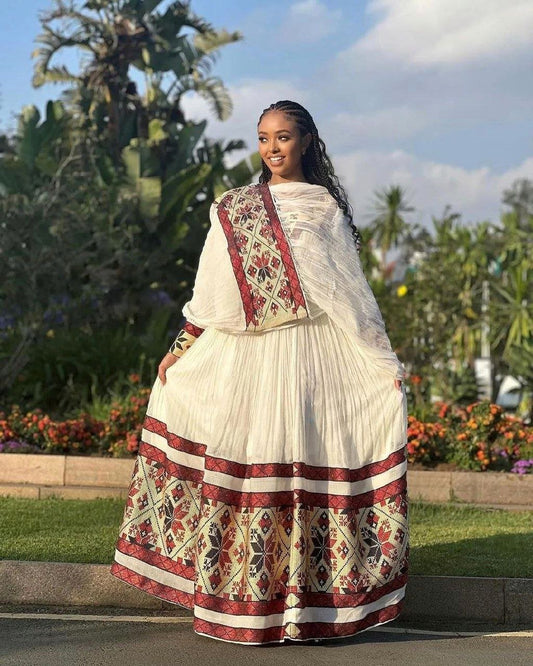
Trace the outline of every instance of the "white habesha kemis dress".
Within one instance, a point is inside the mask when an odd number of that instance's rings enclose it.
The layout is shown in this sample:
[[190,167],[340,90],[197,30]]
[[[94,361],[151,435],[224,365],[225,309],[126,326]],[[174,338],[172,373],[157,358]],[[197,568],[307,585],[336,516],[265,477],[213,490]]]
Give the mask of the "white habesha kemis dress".
[[[324,186],[295,182],[244,188],[244,193],[260,187],[285,238],[305,301],[306,316],[261,331],[246,326],[241,284],[236,279],[235,262],[241,247],[232,253],[215,201],[211,209],[211,226],[200,259],[193,295],[183,310],[189,326],[201,333],[167,372],[166,385],[155,379],[111,573],[153,595],[193,610],[193,631],[221,640],[257,644],[348,636],[396,618],[401,610],[407,578],[408,544],[406,479],[406,394],[393,383],[405,373],[391,347],[375,300],[363,273],[347,221]],[[256,237],[251,244],[257,251],[246,271],[265,292],[271,292],[277,263]],[[237,200],[237,226],[253,218],[253,205],[246,209],[245,195]],[[245,247],[247,236],[235,236]]]

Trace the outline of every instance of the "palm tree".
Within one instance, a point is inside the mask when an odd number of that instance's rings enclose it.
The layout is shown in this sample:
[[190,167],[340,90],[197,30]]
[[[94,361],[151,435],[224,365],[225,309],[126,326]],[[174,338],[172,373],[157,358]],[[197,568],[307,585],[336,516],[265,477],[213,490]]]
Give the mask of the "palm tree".
[[400,186],[393,185],[375,192],[374,209],[375,213],[370,226],[376,246],[380,247],[381,255],[381,273],[385,281],[387,273],[387,254],[392,247],[397,247],[410,231],[411,226],[405,219],[404,215],[413,212],[414,208],[407,202],[405,190]]
[[[40,45],[32,55],[36,59],[33,81],[35,88],[50,82],[72,83],[85,111],[105,124],[115,163],[120,162],[120,152],[134,136],[146,137],[149,117],[156,108],[164,121],[185,124],[180,104],[183,94],[192,90],[207,98],[219,120],[227,118],[232,110],[231,100],[221,80],[210,75],[217,49],[242,38],[238,32],[218,31],[191,11],[189,2],[173,1],[162,13],[156,10],[163,0],[71,0],[55,0],[55,9],[43,14],[40,20],[44,32],[35,39]],[[56,54],[72,48],[89,55],[78,73],[73,72],[63,65],[52,65]],[[135,82],[130,79],[130,67],[145,74],[146,100],[140,99]],[[192,29],[192,33],[181,34],[184,29]]]
[[507,271],[505,286],[495,285],[495,289],[499,298],[495,306],[499,324],[496,328],[493,342],[495,346],[504,341],[503,355],[507,354],[512,347],[520,347],[533,340],[533,313],[529,297],[531,289],[532,277],[531,263],[525,260],[520,264],[512,267]]

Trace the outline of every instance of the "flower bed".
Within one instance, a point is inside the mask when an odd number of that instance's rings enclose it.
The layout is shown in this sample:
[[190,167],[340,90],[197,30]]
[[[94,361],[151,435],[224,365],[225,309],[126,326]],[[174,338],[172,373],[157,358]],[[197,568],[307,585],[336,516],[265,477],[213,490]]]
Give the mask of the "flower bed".
[[102,418],[96,418],[86,413],[81,413],[76,419],[54,420],[40,410],[22,413],[18,406],[13,406],[8,414],[0,413],[0,452],[9,453],[34,453],[96,455],[116,457],[130,457],[137,453],[142,426],[142,418],[147,406],[150,391],[146,388],[140,388],[126,398],[112,402]]
[[[436,404],[434,414],[422,421],[411,415],[408,418],[407,443],[408,461],[418,467],[448,467],[452,469],[479,471],[506,471],[521,475],[533,473],[533,427],[505,414],[500,407],[485,401],[471,404],[465,408],[442,403]],[[0,413],[0,453],[44,453],[130,457],[137,454],[142,426],[142,420],[149,398],[149,388],[137,388],[125,399],[113,401],[98,419],[84,412],[76,418],[62,421],[54,420],[39,410],[23,414],[16,405],[6,414]]]
[[441,403],[435,405],[434,421],[420,421],[414,416],[408,416],[408,462],[419,463],[430,467],[446,462],[456,469],[480,471],[508,471],[519,474],[533,473],[533,427],[528,426],[518,419],[505,414],[501,407],[485,400],[463,407]]

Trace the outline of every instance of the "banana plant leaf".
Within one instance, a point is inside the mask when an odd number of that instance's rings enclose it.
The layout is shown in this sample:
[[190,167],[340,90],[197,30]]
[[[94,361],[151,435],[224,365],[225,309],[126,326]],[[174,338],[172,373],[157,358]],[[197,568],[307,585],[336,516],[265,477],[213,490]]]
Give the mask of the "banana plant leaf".
[[162,189],[161,205],[160,212],[165,221],[171,221],[172,224],[179,224],[184,218],[186,214],[187,208],[193,199],[202,188],[211,172],[211,165],[207,164],[195,164],[183,169],[166,180]]

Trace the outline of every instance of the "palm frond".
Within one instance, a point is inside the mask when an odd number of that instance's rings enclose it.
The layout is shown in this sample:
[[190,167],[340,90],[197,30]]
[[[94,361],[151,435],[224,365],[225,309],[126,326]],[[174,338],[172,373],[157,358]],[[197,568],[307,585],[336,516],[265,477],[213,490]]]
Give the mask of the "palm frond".
[[37,88],[47,83],[71,83],[79,81],[79,77],[71,72],[64,66],[47,67],[46,71],[35,70],[32,80],[32,85]]
[[193,89],[208,102],[217,119],[223,121],[229,118],[233,110],[233,104],[228,91],[221,80],[216,77],[212,77],[195,82]]
[[[67,70],[63,67],[57,68],[51,68],[50,63],[53,57],[62,49],[71,47],[82,48],[86,50],[94,51],[89,39],[82,30],[73,31],[70,35],[66,36],[54,30],[47,25],[43,25],[44,32],[37,37],[35,41],[41,45],[32,52],[32,58],[37,59],[34,68],[33,86],[38,87],[47,82],[47,73],[52,70]],[[57,72],[53,75],[57,76]]]
[[210,54],[229,44],[234,43],[243,39],[242,34],[237,31],[231,32],[224,29],[221,30],[196,34],[193,39],[195,47],[203,54]]
[[168,9],[173,11],[174,14],[182,17],[183,25],[191,28],[197,32],[202,34],[212,32],[214,31],[213,25],[192,11],[190,5],[190,1],[176,1],[171,4]]

